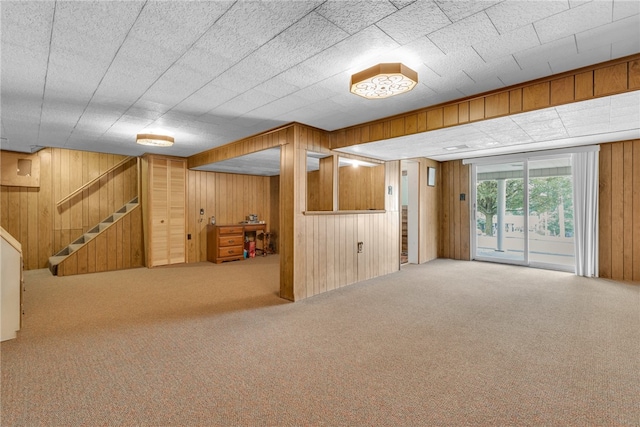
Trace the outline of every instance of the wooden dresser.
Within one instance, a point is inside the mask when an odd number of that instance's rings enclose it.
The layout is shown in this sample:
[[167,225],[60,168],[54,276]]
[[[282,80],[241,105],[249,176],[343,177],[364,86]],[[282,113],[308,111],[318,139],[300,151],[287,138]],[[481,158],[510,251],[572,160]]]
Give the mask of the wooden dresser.
[[226,261],[244,259],[244,229],[242,225],[209,225],[207,228],[207,260],[212,262],[219,263]]
[[224,261],[240,260],[244,258],[244,244],[245,236],[248,232],[250,239],[252,235],[255,241],[257,231],[266,232],[266,224],[262,223],[258,224],[213,225],[207,225],[207,260],[211,262],[220,263]]

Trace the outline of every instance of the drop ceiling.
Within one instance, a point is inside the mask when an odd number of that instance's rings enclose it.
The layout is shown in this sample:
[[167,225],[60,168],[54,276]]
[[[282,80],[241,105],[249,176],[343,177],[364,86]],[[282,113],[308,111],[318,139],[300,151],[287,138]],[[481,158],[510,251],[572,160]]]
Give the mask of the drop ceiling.
[[[329,130],[333,130],[465,97],[640,52],[640,4],[637,0],[537,1],[382,0],[378,1],[82,1],[4,1],[0,4],[1,34],[1,149],[28,152],[47,146],[137,156],[146,152],[188,156],[294,121]],[[428,133],[349,148],[375,158],[431,157],[440,160],[559,145],[582,144],[587,140],[638,137],[640,100],[637,92]],[[419,83],[411,93],[382,100],[368,100],[348,93],[350,75],[380,62],[402,62],[418,72]],[[149,148],[135,144],[136,133],[163,131],[175,137],[176,143],[171,148]],[[256,163],[250,159],[244,168]]]

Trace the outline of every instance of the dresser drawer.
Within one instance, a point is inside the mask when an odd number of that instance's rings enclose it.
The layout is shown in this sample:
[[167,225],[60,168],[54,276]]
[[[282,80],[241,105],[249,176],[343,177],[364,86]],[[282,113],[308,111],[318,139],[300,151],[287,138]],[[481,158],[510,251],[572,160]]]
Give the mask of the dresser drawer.
[[219,236],[218,241],[218,246],[220,247],[233,246],[238,246],[243,244],[243,235],[241,234],[239,235],[225,235]]
[[218,257],[221,258],[228,257],[241,256],[241,258],[244,254],[244,250],[243,246],[229,246],[227,247],[220,247],[218,250]]
[[226,227],[219,227],[218,231],[220,235],[226,235],[233,234],[242,235],[243,233],[243,227],[241,226],[237,227],[228,227],[224,226]]

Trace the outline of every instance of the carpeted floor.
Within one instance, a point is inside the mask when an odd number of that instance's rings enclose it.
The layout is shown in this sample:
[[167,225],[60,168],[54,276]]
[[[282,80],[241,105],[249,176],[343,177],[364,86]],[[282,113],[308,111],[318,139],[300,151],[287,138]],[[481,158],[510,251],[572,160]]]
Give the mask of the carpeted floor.
[[572,274],[484,263],[437,260],[420,266],[408,265],[396,273],[294,303],[278,298],[278,256],[215,265],[208,263],[150,269],[141,269],[57,278],[42,270],[26,272],[25,317],[18,339],[1,343],[1,426],[458,426],[640,426],[640,286],[578,277]]

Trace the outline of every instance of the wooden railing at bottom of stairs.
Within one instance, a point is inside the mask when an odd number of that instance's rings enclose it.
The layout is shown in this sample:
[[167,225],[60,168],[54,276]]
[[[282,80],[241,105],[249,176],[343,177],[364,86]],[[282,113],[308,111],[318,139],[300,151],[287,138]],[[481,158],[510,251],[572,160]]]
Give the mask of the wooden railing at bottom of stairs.
[[63,276],[124,269],[144,266],[142,228],[142,217],[140,205],[136,197],[67,246],[57,253],[49,258],[49,269],[53,275]]

